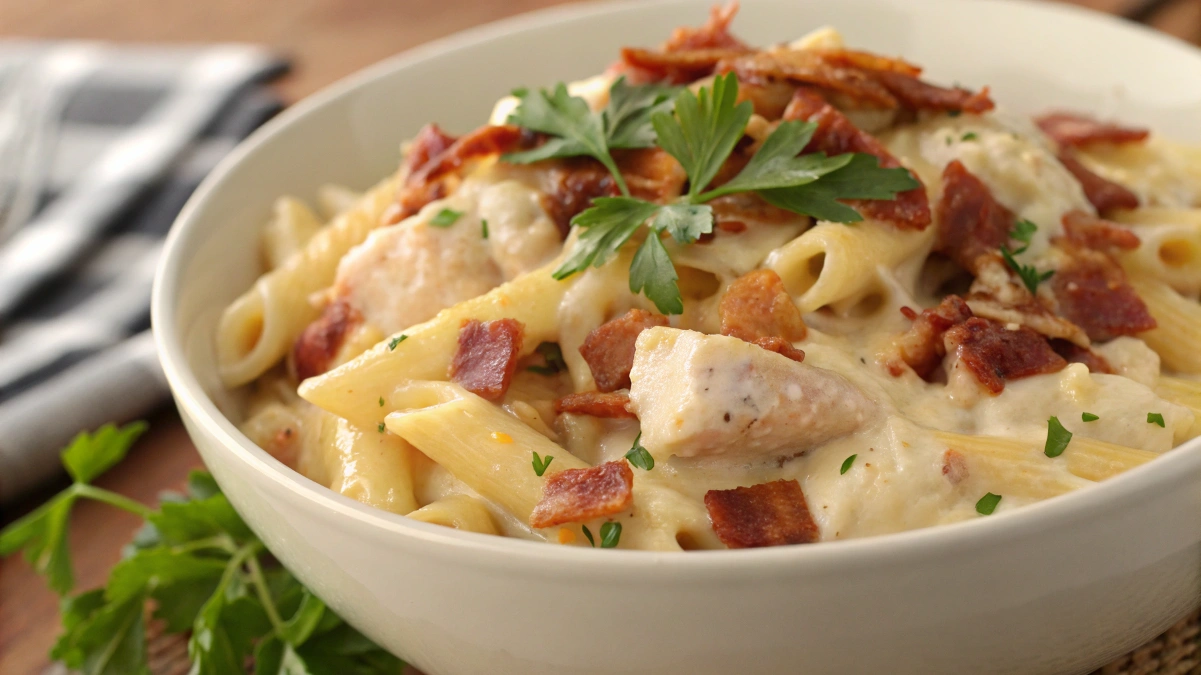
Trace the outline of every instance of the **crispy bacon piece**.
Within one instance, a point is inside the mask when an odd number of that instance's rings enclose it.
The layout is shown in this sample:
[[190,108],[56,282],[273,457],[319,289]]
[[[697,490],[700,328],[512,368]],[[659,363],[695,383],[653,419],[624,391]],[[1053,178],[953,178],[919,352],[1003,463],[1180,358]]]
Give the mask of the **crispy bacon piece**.
[[1081,247],[1100,251],[1123,250],[1132,250],[1138,248],[1140,241],[1139,237],[1129,229],[1117,223],[1097,217],[1080,210],[1072,210],[1062,216],[1062,221],[1067,239]]
[[706,493],[704,501],[716,534],[728,548],[746,548],[813,543],[820,539],[820,530],[809,510],[799,482],[795,480],[780,480],[747,487],[740,487],[729,490],[711,490]]
[[[805,152],[821,151],[831,156],[849,152],[867,153],[877,157],[881,167],[894,168],[903,166],[877,139],[855,127],[848,118],[829,104],[814,91],[802,88],[797,91],[784,114],[784,120],[806,120],[818,124],[813,138],[806,147]],[[849,200],[864,217],[888,221],[900,229],[923,230],[931,223],[931,211],[925,187],[915,175],[920,187],[897,195],[896,200]]]
[[450,368],[450,379],[483,398],[494,401],[503,398],[514,374],[524,335],[524,326],[520,321],[506,318],[486,322],[470,319],[463,321],[459,334],[458,346]]
[[838,50],[827,50],[822,52],[825,59],[829,62],[841,65],[855,67],[866,70],[880,72],[892,72],[912,77],[918,77],[922,72],[922,68],[898,58],[884,56],[868,52],[845,49]]
[[1061,149],[1057,156],[1060,162],[1080,183],[1087,199],[1102,215],[1116,209],[1133,209],[1138,207],[1140,202],[1136,194],[1127,188],[1104,178],[1093,172],[1077,159],[1071,149]]
[[1025,291],[1017,302],[1005,303],[990,294],[973,292],[966,299],[974,315],[993,320],[1006,325],[1014,323],[1027,327],[1051,339],[1066,340],[1086,348],[1090,340],[1082,329],[1064,318],[1058,316],[1038,298]]
[[610,392],[630,386],[630,373],[633,363],[636,339],[643,330],[656,326],[667,326],[666,317],[639,309],[632,309],[624,315],[611,320],[591,331],[579,349],[580,353],[588,364],[599,391]]
[[683,84],[711,74],[720,57],[715,58],[709,55],[734,54],[750,51],[750,47],[729,32],[729,26],[740,6],[736,1],[723,6],[715,5],[711,8],[709,20],[700,27],[680,27],[675,29],[669,39],[657,50],[629,48],[622,50],[622,59],[609,70],[614,73],[626,75],[631,83],[638,84],[664,80],[677,84]]
[[991,100],[988,87],[984,87],[978,92],[957,88],[946,88],[931,84],[912,76],[891,70],[874,72],[874,76],[899,102],[901,107],[913,110],[928,111],[960,111],[972,114],[980,114],[992,110],[996,104]]
[[630,400],[627,393],[615,392],[582,392],[569,394],[556,400],[555,405],[555,413],[569,413],[587,415],[600,418],[636,418],[636,416],[628,407]]
[[747,45],[729,32],[729,27],[740,7],[739,1],[733,0],[724,5],[715,4],[710,10],[710,15],[706,23],[697,28],[687,27],[677,27],[663,46],[664,51],[676,51],[692,49],[722,48],[729,49],[750,49]]
[[1121,267],[1107,254],[1077,247],[1065,248],[1069,258],[1050,279],[1051,289],[1058,303],[1059,314],[1079,326],[1095,341],[1104,341],[1123,335],[1133,335],[1156,327],[1156,322],[1141,299],[1130,285]]
[[1069,363],[1083,363],[1090,372],[1097,373],[1112,374],[1116,372],[1105,358],[1090,348],[1081,346],[1062,339],[1052,339],[1050,342],[1052,349]]
[[423,127],[414,138],[409,146],[402,163],[402,174],[407,177],[420,170],[433,159],[448,149],[455,142],[456,138],[446,133],[436,124],[431,123]]
[[995,395],[1003,391],[1006,381],[1060,370],[1066,366],[1066,361],[1052,350],[1046,339],[1035,331],[1022,327],[1012,330],[997,321],[974,317],[947,330],[944,336],[945,349],[949,352],[954,351],[960,361],[984,387]]
[[966,168],[959,160],[952,160],[943,171],[944,191],[936,207],[938,218],[938,235],[936,250],[947,255],[967,270],[977,273],[977,259],[982,255],[994,251],[1007,242],[1015,221],[1014,213],[995,200],[989,188]]
[[679,162],[662,148],[649,148],[618,150],[614,151],[614,159],[633,196],[650,201],[664,203],[680,196],[688,177]]
[[1096,143],[1111,143],[1118,144],[1144,141],[1149,135],[1149,130],[1144,128],[1128,127],[1109,122],[1103,122],[1083,114],[1061,111],[1056,111],[1036,117],[1035,122],[1041,130],[1062,147],[1081,147]]
[[[394,224],[414,214],[431,201],[444,197],[452,191],[453,186],[448,184],[469,160],[514,150],[530,139],[520,127],[509,125],[485,125],[459,138],[436,154],[430,154],[450,137],[436,130],[431,130],[428,138],[416,147],[418,154],[413,160],[414,167],[425,156],[419,167],[408,173],[398,193],[396,206],[388,212],[387,223]],[[410,160],[406,157],[406,167]]]
[[[965,301],[957,295],[947,295],[937,307],[923,310],[920,314],[907,307],[902,308],[902,312],[913,321],[911,328],[894,342],[900,361],[907,365],[919,376],[926,379],[937,369],[946,353],[943,338],[947,330],[971,318],[973,314]],[[890,370],[894,376],[899,376],[903,371],[899,364],[890,364]]]
[[761,337],[750,342],[768,351],[772,351],[797,362],[803,362],[805,355],[804,351],[796,348],[789,341],[779,337]]
[[632,491],[633,473],[625,459],[583,469],[566,469],[549,476],[544,486],[542,498],[531,512],[530,525],[535,528],[545,528],[572,522],[581,522],[617,514],[629,508],[633,500]]
[[720,301],[719,310],[722,334],[753,343],[760,338],[781,338],[789,344],[804,339],[808,333],[800,312],[787,292],[779,275],[772,270],[762,269],[749,272],[732,282]]
[[574,157],[552,162],[541,177],[541,204],[556,225],[562,237],[566,237],[571,227],[570,221],[576,215],[589,207],[593,198],[607,196],[616,196],[620,193],[616,183],[607,169],[597,161],[588,157]]
[[969,477],[969,470],[965,458],[963,454],[953,449],[947,449],[944,454],[943,459],[942,474],[950,481],[952,485],[957,485]]
[[364,321],[362,315],[344,300],[338,299],[326,305],[320,317],[308,325],[297,338],[293,346],[292,360],[297,378],[303,380],[323,373],[327,371],[349,333]]

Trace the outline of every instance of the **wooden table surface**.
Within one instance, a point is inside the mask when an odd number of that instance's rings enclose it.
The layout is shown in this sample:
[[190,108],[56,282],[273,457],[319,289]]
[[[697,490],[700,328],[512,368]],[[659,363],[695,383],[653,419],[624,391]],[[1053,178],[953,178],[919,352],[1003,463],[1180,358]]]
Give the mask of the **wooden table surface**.
[[[127,41],[244,41],[270,45],[293,59],[293,70],[277,87],[287,101],[294,101],[346,75],[383,58],[441,36],[511,15],[571,0],[248,0],[54,0],[0,0],[0,37],[83,38]],[[0,672],[9,675],[40,675],[49,664],[46,654],[58,631],[57,600],[21,559],[0,562]],[[123,463],[97,482],[145,503],[154,503],[158,491],[180,485],[187,471],[201,464],[173,408],[152,415],[150,430]],[[135,517],[88,501],[77,508],[70,530],[79,588],[100,586],[137,524]],[[1201,1],[1182,0],[1159,15],[1154,24],[1174,35],[1197,41],[1201,38]],[[1102,11],[1118,11],[1134,0],[1070,0]]]

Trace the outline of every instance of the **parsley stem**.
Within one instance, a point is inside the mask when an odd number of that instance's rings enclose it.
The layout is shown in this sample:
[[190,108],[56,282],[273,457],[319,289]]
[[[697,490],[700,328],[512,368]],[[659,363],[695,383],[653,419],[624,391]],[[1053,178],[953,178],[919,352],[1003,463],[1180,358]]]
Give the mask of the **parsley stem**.
[[154,510],[134,500],[114,492],[82,483],[76,483],[72,488],[78,496],[93,499],[127,511],[140,516],[144,519],[148,519],[156,513]]
[[176,555],[187,554],[200,550],[211,549],[218,549],[226,552],[232,555],[237,550],[233,541],[228,535],[223,534],[174,546],[170,548],[171,553]]
[[630,193],[627,185],[621,172],[611,157],[607,156],[602,158],[597,158],[609,171],[614,178],[622,196],[629,197]]
[[247,564],[255,590],[276,633],[282,635],[284,628],[284,623],[273,600],[270,595],[267,584],[257,557],[249,557]]

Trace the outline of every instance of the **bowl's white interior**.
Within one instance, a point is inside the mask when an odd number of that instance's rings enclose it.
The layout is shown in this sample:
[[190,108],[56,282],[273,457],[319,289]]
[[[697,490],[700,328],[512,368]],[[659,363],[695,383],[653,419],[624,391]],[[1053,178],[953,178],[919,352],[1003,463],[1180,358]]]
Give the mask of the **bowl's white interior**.
[[[363,189],[396,169],[399,144],[430,120],[457,134],[484,122],[494,101],[518,85],[536,86],[584,77],[600,71],[617,56],[620,45],[656,45],[678,24],[701,24],[712,0],[674,0],[669,2],[571,6],[483,27],[391,59],[292,108],[254,135],[206,181],[177,221],[159,271],[153,309],[160,354],[176,392],[206,411],[231,452],[243,453],[276,480],[287,481],[314,498],[389,528],[431,534],[440,529],[370,509],[317,487],[250,444],[213,404],[236,415],[236,402],[218,383],[211,340],[220,310],[251,285],[258,273],[258,236],[274,198],[285,193],[310,199],[319,185],[332,182]],[[988,84],[1001,105],[1026,112],[1061,107],[1084,109],[1142,124],[1184,140],[1201,141],[1201,52],[1140,27],[1058,5],[989,1],[844,0],[816,3],[787,0],[745,0],[734,31],[752,43],[787,41],[823,24],[838,26],[851,46],[904,57],[926,67],[930,80],[976,87]],[[1174,474],[1166,464],[1198,461],[1201,446],[1193,444],[1109,484],[991,520],[938,529],[963,538],[984,528],[1013,528],[1039,516],[1083,517],[1100,498],[1134,498],[1137,491]],[[928,531],[889,536],[917,545],[933,536]],[[481,541],[481,536],[442,530],[433,536]],[[487,547],[520,547],[523,541],[492,541]],[[804,555],[821,555],[822,547],[805,547]]]

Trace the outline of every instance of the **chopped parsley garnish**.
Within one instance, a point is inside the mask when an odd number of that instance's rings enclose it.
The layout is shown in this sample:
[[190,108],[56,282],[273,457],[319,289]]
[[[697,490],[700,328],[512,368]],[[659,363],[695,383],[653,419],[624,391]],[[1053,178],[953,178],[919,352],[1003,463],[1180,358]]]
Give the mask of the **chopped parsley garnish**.
[[968,141],[974,141],[978,139],[978,135],[974,132],[967,132],[961,137],[961,141],[967,142]]
[[857,454],[853,454],[846,458],[842,464],[840,470],[840,475],[844,474],[850,469],[857,457]]
[[429,224],[436,227],[445,228],[454,224],[463,214],[462,212],[443,207],[429,222]]
[[593,535],[590,530],[586,525],[582,525],[581,528],[584,535],[589,542],[592,547],[595,548],[595,541]]
[[[582,230],[571,254],[552,274],[559,280],[592,266],[601,267],[645,225],[647,232],[630,265],[630,291],[645,294],[665,315],[683,312],[677,274],[661,235],[685,245],[714,230],[713,210],[705,203],[723,195],[753,191],[775,206],[828,221],[857,222],[863,218],[839,199],[894,199],[897,193],[917,188],[919,184],[905,168],[881,169],[875,156],[848,153],[829,158],[820,152],[801,155],[816,129],[814,122],[782,121],[738,175],[724,185],[705,191],[744,134],[754,106],[748,101],[739,102],[737,77],[731,72],[696,92],[680,88],[671,101],[671,90],[660,86],[630,87],[621,79],[614,83],[606,110],[593,113],[583,99],[570,96],[562,83],[552,92],[514,92],[521,102],[508,121],[555,137],[533,150],[503,156],[504,161],[529,162],[555,157],[586,155],[599,159],[613,175],[623,196],[593,198],[591,206],[571,219]],[[672,203],[662,205],[631,197],[609,151],[615,148],[648,147],[657,144],[681,164],[689,181],[688,193]]]
[[1092,413],[1087,412],[1083,412],[1081,417],[1083,422],[1092,422],[1098,420],[1099,416]]
[[1166,428],[1165,421],[1161,413],[1147,413],[1147,422],[1150,423],[1156,424],[1162,428]]
[[408,338],[407,334],[402,334],[398,336],[391,339],[388,344],[390,350],[395,350],[398,344],[399,344]]
[[481,219],[481,233],[483,239],[488,239],[489,237],[488,223],[486,219]]
[[385,432],[386,428],[385,423],[381,421],[378,425],[377,430],[381,433]]
[[631,448],[625,455],[630,464],[638,468],[648,471],[653,469],[655,463],[652,455],[640,443],[641,431],[635,439]]
[[622,530],[622,525],[618,522],[607,522],[602,525],[600,530],[601,538],[601,548],[615,548],[619,542]]
[[997,506],[1001,500],[1002,496],[989,492],[976,503],[976,511],[982,515],[989,515],[993,514]]
[[544,458],[540,456],[535,450],[532,454],[533,456],[532,463],[533,469],[537,476],[541,478],[555,457],[548,455]]
[[536,365],[530,366],[526,369],[541,375],[550,376],[566,370],[567,367],[560,348],[558,344],[553,342],[543,342],[534,350],[544,358],[546,365]]
[[1070,431],[1063,427],[1057,417],[1053,416],[1048,419],[1048,432],[1044,450],[1045,455],[1049,457],[1057,457],[1062,454],[1068,445],[1073,435]]
[[384,397],[380,396],[379,401],[379,405],[380,407],[384,407],[385,403],[385,401]]
[[1000,252],[1007,265],[1015,272],[1032,295],[1037,293],[1038,284],[1048,279],[1054,274],[1053,270],[1040,273],[1033,265],[1023,265],[1017,262],[1015,256],[1025,252],[1029,247],[1034,233],[1039,228],[1029,220],[1023,219],[1016,222],[1014,228],[1010,233],[1010,238],[1022,242],[1022,247],[1012,251],[1007,244],[1001,246]]

